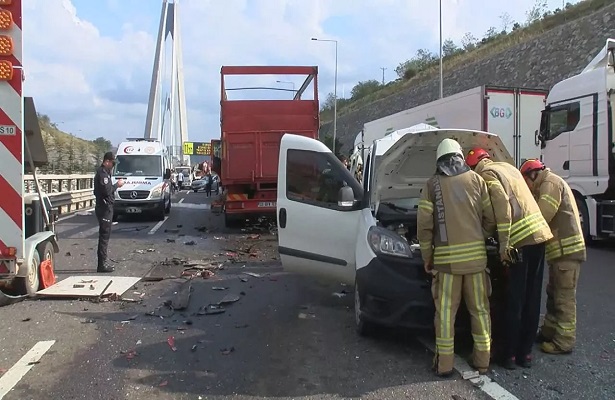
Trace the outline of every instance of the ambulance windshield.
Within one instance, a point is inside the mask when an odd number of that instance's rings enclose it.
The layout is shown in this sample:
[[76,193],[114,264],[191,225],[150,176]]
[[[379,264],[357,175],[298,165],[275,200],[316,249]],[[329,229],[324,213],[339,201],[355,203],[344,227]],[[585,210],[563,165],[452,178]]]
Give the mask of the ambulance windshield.
[[116,159],[116,164],[113,172],[113,176],[150,176],[157,177],[162,176],[162,158],[158,155],[118,155]]

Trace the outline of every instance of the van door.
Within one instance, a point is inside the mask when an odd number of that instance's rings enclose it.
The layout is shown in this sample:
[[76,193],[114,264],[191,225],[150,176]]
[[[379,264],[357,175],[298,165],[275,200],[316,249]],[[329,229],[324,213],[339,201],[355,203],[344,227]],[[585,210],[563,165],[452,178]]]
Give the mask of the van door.
[[[322,142],[298,135],[287,134],[281,139],[278,172],[277,208],[279,251],[284,269],[293,272],[321,277],[349,284],[354,284],[356,265],[356,234],[361,213],[362,188],[340,161]],[[355,196],[350,206],[338,202],[338,195],[343,187],[350,187]]]

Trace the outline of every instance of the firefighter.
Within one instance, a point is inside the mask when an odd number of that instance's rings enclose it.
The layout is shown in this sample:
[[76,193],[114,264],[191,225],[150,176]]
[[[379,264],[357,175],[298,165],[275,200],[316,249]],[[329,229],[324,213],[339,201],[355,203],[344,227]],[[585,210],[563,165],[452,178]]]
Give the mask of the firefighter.
[[540,160],[528,160],[521,165],[520,169],[530,189],[535,195],[543,215],[555,236],[546,245],[546,259],[549,265],[549,280],[547,286],[547,310],[544,322],[538,337],[543,352],[551,354],[561,354],[570,353],[575,345],[576,337],[576,288],[580,271],[580,266],[586,259],[586,249],[577,205],[573,194],[568,184],[561,177],[551,172]]
[[483,179],[465,164],[461,147],[454,139],[444,139],[438,146],[436,156],[436,173],[431,177],[422,190],[418,210],[418,237],[426,273],[433,273],[432,290],[436,311],[435,317],[436,351],[433,368],[439,376],[451,376],[454,364],[454,328],[457,310],[463,297],[470,314],[474,347],[471,363],[481,373],[486,373],[489,367],[491,338],[489,297],[491,292],[490,280],[486,271],[487,263],[485,236],[493,236],[496,228],[494,214],[486,184]]
[[102,273],[114,272],[114,267],[107,264],[107,249],[111,231],[113,216],[113,207],[115,190],[124,185],[124,181],[120,178],[115,185],[111,180],[111,171],[115,163],[115,158],[112,152],[108,152],[104,154],[101,166],[97,169],[94,179],[94,193],[96,200],[95,212],[99,225],[99,233],[97,255],[98,261],[97,272]]
[[466,157],[466,163],[486,181],[496,217],[500,259],[506,269],[507,280],[506,309],[501,330],[504,334],[503,341],[496,346],[499,353],[496,357],[504,368],[515,369],[517,364],[525,368],[531,367],[532,351],[539,323],[544,265],[545,244],[553,235],[523,177],[515,167],[507,163],[492,161],[487,151],[481,148],[473,148]]

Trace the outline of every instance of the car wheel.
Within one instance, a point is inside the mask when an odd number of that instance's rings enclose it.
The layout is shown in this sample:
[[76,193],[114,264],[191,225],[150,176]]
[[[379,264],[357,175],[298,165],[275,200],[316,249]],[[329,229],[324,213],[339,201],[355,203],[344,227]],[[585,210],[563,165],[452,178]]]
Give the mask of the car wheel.
[[198,189],[195,189],[193,190],[195,194],[196,193],[198,192]]
[[370,322],[365,320],[362,314],[361,307],[362,309],[361,303],[362,304],[358,281],[355,279],[354,301],[355,321],[355,328],[358,334],[362,336],[370,336],[374,334],[376,330],[376,325]]

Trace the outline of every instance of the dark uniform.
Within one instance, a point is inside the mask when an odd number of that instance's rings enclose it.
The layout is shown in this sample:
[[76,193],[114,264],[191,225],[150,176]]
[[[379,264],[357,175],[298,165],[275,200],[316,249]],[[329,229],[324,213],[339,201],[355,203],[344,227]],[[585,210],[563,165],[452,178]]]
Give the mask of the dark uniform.
[[97,255],[98,259],[98,263],[97,272],[114,272],[114,267],[107,265],[107,249],[111,231],[113,216],[114,193],[118,186],[117,183],[112,185],[111,170],[104,166],[105,161],[114,161],[115,159],[112,153],[108,152],[104,156],[102,165],[97,169],[94,180],[94,193],[96,200],[95,213],[99,223],[99,234]]

